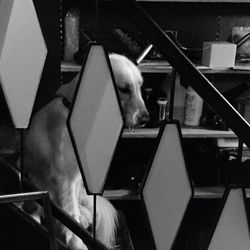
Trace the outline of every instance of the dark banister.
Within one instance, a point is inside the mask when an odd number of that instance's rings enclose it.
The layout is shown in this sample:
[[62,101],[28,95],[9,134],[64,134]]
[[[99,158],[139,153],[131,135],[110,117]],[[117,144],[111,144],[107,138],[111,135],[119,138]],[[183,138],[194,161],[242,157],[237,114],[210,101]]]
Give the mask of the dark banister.
[[[65,212],[54,204],[55,203],[51,202],[51,209],[53,216],[80,238],[82,239],[84,243],[92,249],[97,250],[108,250],[104,244],[98,240],[93,239],[92,235],[85,229],[81,225]],[[19,172],[11,165],[6,161],[0,157],[0,174],[1,178],[8,180],[5,184],[4,182],[2,187],[4,192],[18,192],[20,188],[18,180],[19,180]],[[23,180],[23,186],[24,192],[39,192],[36,187],[34,187],[25,177]],[[24,198],[25,194],[20,193],[16,196],[21,200]],[[45,204],[39,199],[37,201],[42,207]]]
[[36,192],[23,193],[11,194],[6,195],[2,194],[0,196],[0,204],[9,203],[28,201],[41,200],[43,204],[47,227],[49,240],[51,250],[58,250],[57,246],[56,241],[54,230],[52,223],[52,218],[50,202],[49,195],[47,191],[38,191]]
[[172,65],[192,88],[222,117],[227,124],[242,141],[250,148],[250,125],[210,82],[193,64],[184,54],[180,49],[157,24],[134,0],[112,0],[113,4],[119,9],[124,12],[127,17],[145,34],[150,41],[159,51],[163,57],[165,59]]

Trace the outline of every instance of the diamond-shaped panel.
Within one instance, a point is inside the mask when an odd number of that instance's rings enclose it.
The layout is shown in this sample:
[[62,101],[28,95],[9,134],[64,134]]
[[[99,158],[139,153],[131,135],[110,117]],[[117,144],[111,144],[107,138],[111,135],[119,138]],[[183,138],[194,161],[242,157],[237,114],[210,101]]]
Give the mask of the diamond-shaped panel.
[[45,44],[36,13],[32,0],[1,0],[0,3],[0,77],[2,87],[14,124],[16,128],[27,128],[31,114],[35,98],[47,53],[47,49]]
[[220,249],[221,250],[246,250],[250,249],[250,237],[245,205],[244,206],[244,201],[242,189],[231,189],[227,199],[218,223],[211,241],[208,250],[216,250]]
[[110,71],[111,69],[105,52],[102,46],[96,45],[91,45],[78,85],[78,90],[73,103],[72,109],[69,116],[68,125],[78,160],[80,166],[89,192],[95,194],[99,194],[102,190],[114,151],[123,126],[123,122],[120,107],[118,101],[114,83]]
[[157,250],[163,250],[170,249],[173,243],[190,199],[192,195],[192,189],[190,183],[189,177],[187,173],[181,144],[179,131],[177,125],[173,123],[174,124],[167,124],[164,130],[156,153],[150,170],[142,191],[143,197],[152,231]]

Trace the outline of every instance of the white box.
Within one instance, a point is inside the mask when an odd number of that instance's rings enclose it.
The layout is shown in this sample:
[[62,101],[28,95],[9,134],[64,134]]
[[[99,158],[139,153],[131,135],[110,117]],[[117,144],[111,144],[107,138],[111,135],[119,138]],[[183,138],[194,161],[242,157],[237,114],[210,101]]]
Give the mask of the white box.
[[203,44],[202,61],[202,65],[212,68],[227,68],[234,67],[236,54],[236,44],[227,42],[204,42]]

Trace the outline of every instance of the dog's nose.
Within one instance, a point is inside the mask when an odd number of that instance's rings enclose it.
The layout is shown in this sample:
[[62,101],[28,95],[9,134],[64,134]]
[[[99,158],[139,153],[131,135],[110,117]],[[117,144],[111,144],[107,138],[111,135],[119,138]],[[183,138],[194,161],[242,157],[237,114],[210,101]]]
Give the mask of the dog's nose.
[[150,119],[149,114],[147,111],[142,111],[139,116],[138,118],[138,122],[140,126],[144,125],[148,122],[149,122]]

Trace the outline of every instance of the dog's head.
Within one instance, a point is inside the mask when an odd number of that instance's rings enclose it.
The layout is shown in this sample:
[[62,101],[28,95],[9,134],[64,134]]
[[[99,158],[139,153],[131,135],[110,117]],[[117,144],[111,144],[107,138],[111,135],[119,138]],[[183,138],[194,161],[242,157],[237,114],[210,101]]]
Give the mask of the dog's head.
[[143,79],[141,74],[139,70],[134,63],[124,56],[116,54],[110,54],[110,60],[114,76],[118,91],[125,118],[125,122],[127,127],[137,127],[142,126],[149,121],[149,115],[143,100],[141,92],[141,87],[143,83]]

